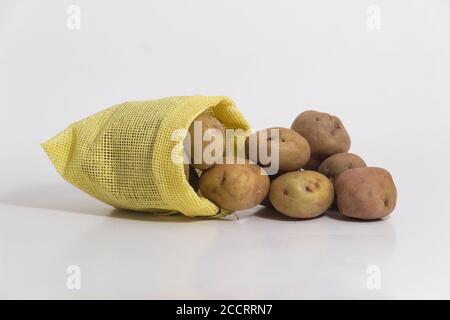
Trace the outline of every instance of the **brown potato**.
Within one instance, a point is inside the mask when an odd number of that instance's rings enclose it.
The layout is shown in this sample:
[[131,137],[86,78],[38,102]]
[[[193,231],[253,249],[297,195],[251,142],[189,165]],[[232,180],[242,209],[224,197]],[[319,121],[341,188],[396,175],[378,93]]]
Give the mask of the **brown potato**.
[[[191,138],[190,149],[188,149],[188,153],[191,161],[192,166],[197,169],[205,170],[214,166],[214,163],[206,163],[203,157],[203,153],[206,147],[211,143],[213,143],[214,139],[210,141],[204,141],[203,136],[208,129],[214,130],[214,133],[222,136],[223,148],[225,152],[225,129],[223,125],[220,121],[213,117],[209,115],[204,113],[199,116],[194,120],[190,126],[188,131]],[[196,144],[202,146],[201,153],[202,157],[197,162],[195,158],[194,150]],[[195,123],[200,121],[201,125],[201,132],[195,132]],[[210,153],[215,157],[215,149]]]
[[338,117],[325,113],[310,110],[302,113],[295,119],[291,127],[294,130],[303,136],[309,143],[311,150],[311,154],[322,159],[337,153],[347,152],[350,148],[351,142],[350,138],[340,119]]
[[319,167],[318,171],[329,178],[334,181],[337,176],[346,170],[354,168],[359,168],[366,167],[366,164],[362,158],[355,154],[349,153],[339,153],[331,156],[324,160]]
[[333,202],[334,196],[334,190],[333,185],[328,178],[317,172],[313,171],[298,171],[286,173],[274,180],[270,188],[270,200],[274,208],[285,215],[295,218],[313,218],[319,216],[327,210]]
[[259,157],[261,153],[271,157],[272,155],[272,141],[278,146],[279,151],[278,155],[279,165],[278,173],[298,170],[304,166],[310,159],[310,148],[308,142],[301,135],[294,131],[286,128],[276,127],[258,131],[251,135],[256,143],[256,150],[257,154],[253,155],[249,155],[250,151],[249,144],[251,140],[249,136],[245,143],[246,153],[247,157],[260,165],[266,166],[266,167],[271,165],[271,163],[262,163]]
[[397,198],[397,190],[391,175],[386,169],[371,167],[346,170],[337,177],[335,184],[337,199],[337,203],[339,210],[343,215],[353,218],[366,220],[370,220],[382,218],[390,214],[395,209]]
[[267,175],[262,174],[262,170],[257,164],[251,163],[247,160],[246,164],[229,164],[224,162],[224,164],[218,164],[206,171],[204,171],[200,177],[200,190],[203,196],[211,201],[221,208],[229,210],[242,210],[250,208],[260,203],[266,196],[269,190],[270,181]]

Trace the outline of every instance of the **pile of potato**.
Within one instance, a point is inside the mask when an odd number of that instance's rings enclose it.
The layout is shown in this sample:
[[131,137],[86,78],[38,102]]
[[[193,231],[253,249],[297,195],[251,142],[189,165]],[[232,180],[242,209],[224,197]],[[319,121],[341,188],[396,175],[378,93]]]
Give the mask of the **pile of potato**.
[[[203,148],[210,142],[194,136],[194,123],[200,120],[203,132],[211,128],[223,136],[226,130],[219,121],[210,115],[202,114],[195,120],[189,129],[192,141],[190,150],[186,150],[191,166],[185,165],[186,174],[195,191],[199,189],[201,194],[221,208],[229,210],[241,210],[250,208],[259,204],[272,207],[277,211],[292,218],[305,219],[317,217],[329,209],[336,209],[346,217],[368,220],[380,219],[390,214],[396,206],[397,193],[395,184],[389,172],[383,168],[368,167],[363,159],[357,155],[349,152],[351,139],[342,122],[338,117],[329,114],[310,110],[301,113],[294,121],[290,129],[277,127],[256,132],[247,138],[245,145],[245,159],[240,159],[242,163],[237,163],[235,158],[229,159],[225,155],[223,163],[213,164],[195,163],[193,156],[195,143],[201,143]],[[261,168],[269,166],[257,158],[252,158],[249,148],[250,139],[257,141],[256,148],[267,148],[267,155],[271,154],[271,144],[262,140],[275,140],[279,147],[279,171],[275,174],[269,175],[261,174]],[[195,169],[202,170],[199,180]]]

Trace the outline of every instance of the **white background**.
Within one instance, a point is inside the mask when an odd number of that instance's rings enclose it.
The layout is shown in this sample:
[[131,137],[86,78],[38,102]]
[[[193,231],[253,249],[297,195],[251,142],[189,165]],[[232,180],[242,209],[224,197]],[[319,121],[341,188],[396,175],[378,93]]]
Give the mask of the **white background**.
[[[0,1],[0,298],[195,298],[450,298],[449,124],[450,110],[450,1],[440,0],[424,1],[285,1],[238,0],[144,1]],[[59,132],[67,125],[106,107],[123,101],[189,94],[226,95],[232,97],[254,128],[289,126],[297,114],[311,108],[336,114],[342,119],[352,137],[352,151],[362,156],[369,165],[385,167],[392,173],[398,188],[398,206],[391,218],[378,222],[349,222],[332,213],[311,221],[292,221],[261,207],[241,213],[239,222],[231,216],[228,221],[194,220],[180,217],[160,218],[115,210],[87,196],[61,179],[38,144]],[[81,269],[81,290],[69,290],[66,286],[68,265],[78,265]],[[67,26],[67,6],[77,4],[81,10],[81,30],[70,30]],[[369,5],[376,5],[380,9],[381,29],[375,30],[367,27]],[[375,277],[381,289],[368,286]]]

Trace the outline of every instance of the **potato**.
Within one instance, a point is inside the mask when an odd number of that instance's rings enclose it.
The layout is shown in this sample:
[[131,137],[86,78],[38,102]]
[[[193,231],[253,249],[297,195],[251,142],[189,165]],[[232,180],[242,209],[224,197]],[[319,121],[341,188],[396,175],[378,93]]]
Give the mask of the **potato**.
[[347,152],[350,148],[351,142],[350,138],[340,119],[335,116],[325,113],[310,110],[302,113],[295,119],[291,127],[294,130],[303,136],[308,142],[310,146],[312,155],[319,159],[323,159],[337,153]]
[[333,202],[334,196],[334,190],[333,185],[328,178],[317,172],[313,171],[299,171],[286,173],[275,179],[271,185],[269,194],[271,203],[276,210],[288,216],[295,218],[313,218],[319,216],[327,210]]
[[[310,157],[310,148],[306,139],[296,132],[287,128],[275,127],[256,132],[246,139],[245,143],[246,155],[247,157],[258,164],[266,167],[271,166],[274,162],[266,163],[262,163],[261,160],[260,155],[267,155],[269,160],[272,155],[272,144],[278,147],[278,171],[279,173],[298,170],[304,166],[308,161]],[[254,138],[253,142],[256,142],[256,154],[250,154],[250,146],[251,137]]]
[[337,199],[337,204],[340,212],[344,215],[348,217],[366,220],[370,220],[382,218],[390,214],[395,209],[397,198],[397,190],[391,175],[386,169],[371,167],[365,167],[346,170],[337,177],[335,184]]
[[200,190],[203,196],[211,201],[221,208],[229,210],[242,210],[250,208],[260,203],[265,198],[268,193],[270,184],[268,176],[262,173],[261,169],[258,165],[247,160],[246,164],[230,164],[227,159],[227,163],[217,164],[213,167],[203,172],[200,178]]
[[334,181],[337,176],[346,170],[354,168],[359,168],[366,167],[366,164],[362,158],[355,154],[349,153],[339,153],[329,157],[322,162],[318,169],[318,171],[329,178]]
[[[202,170],[205,170],[214,166],[214,163],[207,163],[203,157],[203,153],[205,149],[210,143],[214,143],[214,138],[210,141],[204,141],[204,135],[207,130],[213,130],[213,134],[221,135],[223,144],[223,151],[225,151],[225,129],[223,125],[220,121],[213,117],[209,115],[204,113],[199,116],[194,120],[190,126],[188,131],[191,138],[190,149],[188,149],[188,153],[190,157],[191,163],[194,168]],[[201,146],[201,151],[199,159],[195,159],[195,145]],[[195,123],[198,122],[201,124],[201,132],[195,132]],[[211,153],[212,156],[215,156],[215,150],[213,149]],[[221,156],[224,154],[222,152]]]

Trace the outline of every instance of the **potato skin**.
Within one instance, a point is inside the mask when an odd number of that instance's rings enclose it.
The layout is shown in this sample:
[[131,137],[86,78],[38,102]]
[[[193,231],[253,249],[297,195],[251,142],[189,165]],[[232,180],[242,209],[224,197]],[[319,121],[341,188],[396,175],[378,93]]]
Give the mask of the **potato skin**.
[[265,198],[268,193],[270,184],[268,176],[261,173],[261,168],[257,165],[253,163],[239,164],[231,164],[225,163],[223,164],[218,164],[206,171],[204,171],[200,177],[200,190],[203,196],[211,201],[221,208],[229,210],[242,210],[250,208],[260,203]]
[[[261,165],[263,165],[258,157],[259,157],[259,149],[270,157],[272,154],[271,141],[274,141],[279,144],[279,168],[278,173],[293,171],[301,169],[309,160],[311,154],[309,145],[305,138],[295,131],[287,128],[277,127],[265,129],[254,133],[252,135],[257,143],[257,155],[249,155],[249,143],[250,139],[248,136],[245,143],[246,153],[247,157]],[[264,166],[268,166],[271,164],[264,164]]]
[[274,180],[271,186],[269,195],[271,203],[276,210],[290,217],[306,219],[317,217],[326,211],[332,203],[334,198],[334,190],[333,185],[328,178],[317,172],[313,171],[298,171],[286,173]]
[[194,125],[196,121],[200,121],[202,126],[202,135],[207,131],[205,130],[212,129],[217,130],[222,134],[223,148],[224,152],[226,143],[225,138],[225,129],[223,125],[220,121],[213,117],[207,114],[203,113],[194,120],[191,124],[188,130],[191,138],[191,142],[190,149],[188,152],[191,161],[191,165],[196,169],[205,170],[211,168],[215,164],[206,164],[202,159],[201,163],[195,163],[194,154],[194,147],[197,140],[197,143],[202,142],[202,154],[206,146],[214,142],[210,141],[203,141],[202,137],[196,137],[194,133]]
[[291,127],[291,129],[302,135],[308,142],[310,146],[312,154],[322,159],[337,153],[347,152],[350,148],[351,142],[350,137],[341,121],[338,117],[329,114],[311,110],[302,113],[295,119]]
[[357,155],[352,153],[339,153],[331,156],[324,160],[319,167],[318,171],[329,178],[334,181],[337,176],[343,172],[349,169],[366,167],[367,166],[363,159]]
[[335,184],[337,199],[337,204],[340,212],[344,215],[348,217],[366,220],[372,220],[382,218],[392,213],[396,205],[397,197],[397,192],[395,184],[389,172],[385,169],[373,167],[367,167],[365,168],[358,168],[346,170],[337,177]]

